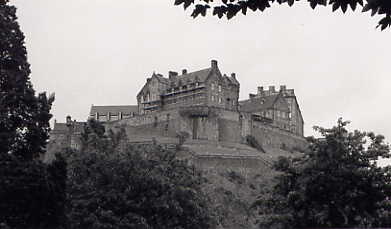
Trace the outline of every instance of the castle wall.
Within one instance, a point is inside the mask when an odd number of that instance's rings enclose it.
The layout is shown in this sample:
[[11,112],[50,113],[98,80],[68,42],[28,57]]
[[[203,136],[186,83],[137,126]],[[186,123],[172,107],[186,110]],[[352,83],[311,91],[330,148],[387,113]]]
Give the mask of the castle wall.
[[119,121],[105,124],[107,129],[117,129],[121,127],[124,127],[130,139],[135,136],[140,138],[165,137],[176,137],[176,134],[181,131],[189,133],[190,138],[213,140],[218,141],[218,126],[216,117],[189,117],[181,115],[178,110],[168,110],[166,111],[156,112]]
[[219,134],[219,141],[239,142],[243,141],[242,140],[242,135],[240,130],[240,126],[238,121],[234,121],[225,119],[219,119],[218,122],[219,130],[218,128]]
[[254,136],[257,141],[261,144],[265,146],[270,146],[276,148],[282,148],[286,147],[286,149],[291,149],[295,148],[304,149],[307,144],[304,138],[283,130],[270,126],[264,124],[264,123],[256,121],[251,121],[251,135]]
[[[296,148],[305,148],[306,143],[304,138],[289,132],[259,121],[252,120],[250,114],[231,111],[217,108],[199,107],[200,109],[194,108],[185,114],[181,113],[180,109],[176,109],[157,112],[118,121],[106,123],[107,128],[115,129],[120,127],[124,127],[130,139],[150,139],[154,137],[170,137],[175,138],[178,132],[183,131],[188,133],[191,139],[197,139],[243,143],[243,141],[247,135],[252,135],[261,145],[270,147],[291,149]],[[200,115],[192,115],[194,112],[201,112]]]

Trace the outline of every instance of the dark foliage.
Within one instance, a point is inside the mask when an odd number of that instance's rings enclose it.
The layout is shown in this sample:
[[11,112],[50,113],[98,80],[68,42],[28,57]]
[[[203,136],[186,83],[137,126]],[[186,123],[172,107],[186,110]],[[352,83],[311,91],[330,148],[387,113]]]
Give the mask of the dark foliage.
[[29,77],[30,72],[26,50],[24,44],[24,36],[19,27],[17,20],[15,7],[9,5],[7,0],[0,0],[0,154],[12,154],[17,157],[24,160],[30,160],[39,157],[44,151],[48,137],[48,133],[50,128],[49,121],[51,117],[50,110],[54,97],[47,98],[46,94],[42,93],[36,96]]
[[50,165],[43,164],[39,159],[45,151],[49,132],[50,108],[55,96],[47,97],[44,92],[36,96],[29,77],[30,71],[24,41],[24,36],[19,27],[16,15],[16,8],[9,5],[7,0],[0,0],[0,228],[57,228],[65,223],[64,212],[66,176],[66,164],[64,159],[59,157]]
[[247,135],[246,138],[246,143],[250,146],[257,149],[258,150],[264,153],[265,153],[265,151],[262,146],[256,139],[255,137],[251,135]]
[[0,222],[12,228],[57,228],[65,223],[65,217],[64,213],[65,197],[66,164],[64,158],[57,157],[52,164],[48,165],[38,161],[21,161],[13,155],[0,154]]
[[310,145],[309,149],[302,157],[296,158],[281,157],[274,166],[281,173],[277,178],[277,183],[269,194],[261,197],[257,204],[262,214],[262,226],[278,226],[286,228],[347,227],[390,227],[391,205],[390,201],[391,195],[391,167],[377,167],[376,160],[380,157],[390,157],[389,145],[384,142],[384,136],[356,131],[348,132],[345,127],[348,123],[339,120],[337,126],[330,129],[315,127],[324,137],[319,139],[309,138]]
[[198,172],[185,161],[178,160],[173,152],[165,151],[159,145],[136,146],[128,145],[125,140],[124,132],[101,134],[102,128],[98,122],[90,121],[95,127],[90,126],[86,127],[88,134],[84,135],[83,142],[89,144],[82,147],[81,152],[74,152],[69,162],[68,197],[69,201],[68,216],[71,228],[95,229],[112,228],[136,228],[140,229],[153,228],[165,229],[178,228],[200,229],[211,228],[213,222],[208,206],[208,201],[200,189],[204,181]]
[[[220,18],[225,15],[229,20],[234,17],[239,13],[246,15],[247,10],[258,11],[262,12],[274,4],[287,4],[291,7],[297,0],[217,0],[215,4],[213,4],[213,0],[175,0],[174,5],[183,5],[186,10],[189,6],[194,6],[192,10],[192,17],[196,17],[200,15],[205,16],[209,9],[213,9],[213,15],[217,16]],[[307,0],[307,1],[311,8],[315,9],[318,5],[331,7],[334,12],[340,8],[344,14],[349,7],[354,11],[360,6],[361,6],[363,12],[371,11],[371,15],[385,15],[379,22],[377,27],[379,27],[383,30],[391,26],[391,1],[387,0]]]

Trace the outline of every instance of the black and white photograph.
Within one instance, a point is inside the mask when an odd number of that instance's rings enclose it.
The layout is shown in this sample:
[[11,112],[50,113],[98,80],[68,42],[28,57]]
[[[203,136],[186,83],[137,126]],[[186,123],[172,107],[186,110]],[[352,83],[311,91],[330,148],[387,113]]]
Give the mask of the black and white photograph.
[[0,229],[330,229],[391,229],[391,0],[0,0]]

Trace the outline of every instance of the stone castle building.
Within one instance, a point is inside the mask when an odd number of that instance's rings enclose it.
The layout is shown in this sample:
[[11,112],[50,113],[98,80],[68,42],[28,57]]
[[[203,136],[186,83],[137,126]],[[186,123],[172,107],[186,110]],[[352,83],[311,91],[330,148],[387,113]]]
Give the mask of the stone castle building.
[[[228,76],[220,72],[217,60],[212,60],[209,67],[195,72],[189,72],[185,69],[179,74],[170,70],[167,77],[154,73],[149,77],[137,95],[137,105],[119,106],[92,106],[90,111],[89,118],[93,118],[104,123],[106,127],[115,130],[121,127],[125,128],[130,140],[139,141],[150,139],[174,139],[179,131],[187,132],[192,140],[202,140],[216,142],[244,143],[247,136],[252,135],[261,145],[277,148],[282,146],[291,148],[304,146],[305,142],[303,134],[303,127],[304,123],[298,102],[293,89],[288,89],[282,85],[277,91],[273,85],[266,90],[262,87],[257,87],[257,94],[250,94],[248,99],[240,101],[239,96],[240,84],[234,72]],[[56,122],[52,132],[52,140],[77,148],[77,142],[73,143],[70,135],[77,136],[80,132],[80,123],[68,120],[66,124]]]

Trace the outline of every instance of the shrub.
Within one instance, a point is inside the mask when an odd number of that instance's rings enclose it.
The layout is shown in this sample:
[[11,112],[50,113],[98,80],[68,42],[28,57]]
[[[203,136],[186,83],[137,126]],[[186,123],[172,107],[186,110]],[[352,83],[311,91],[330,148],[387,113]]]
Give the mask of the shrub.
[[246,138],[246,143],[250,146],[257,149],[258,150],[264,153],[265,153],[265,151],[260,143],[256,140],[254,136],[250,135],[247,135]]

